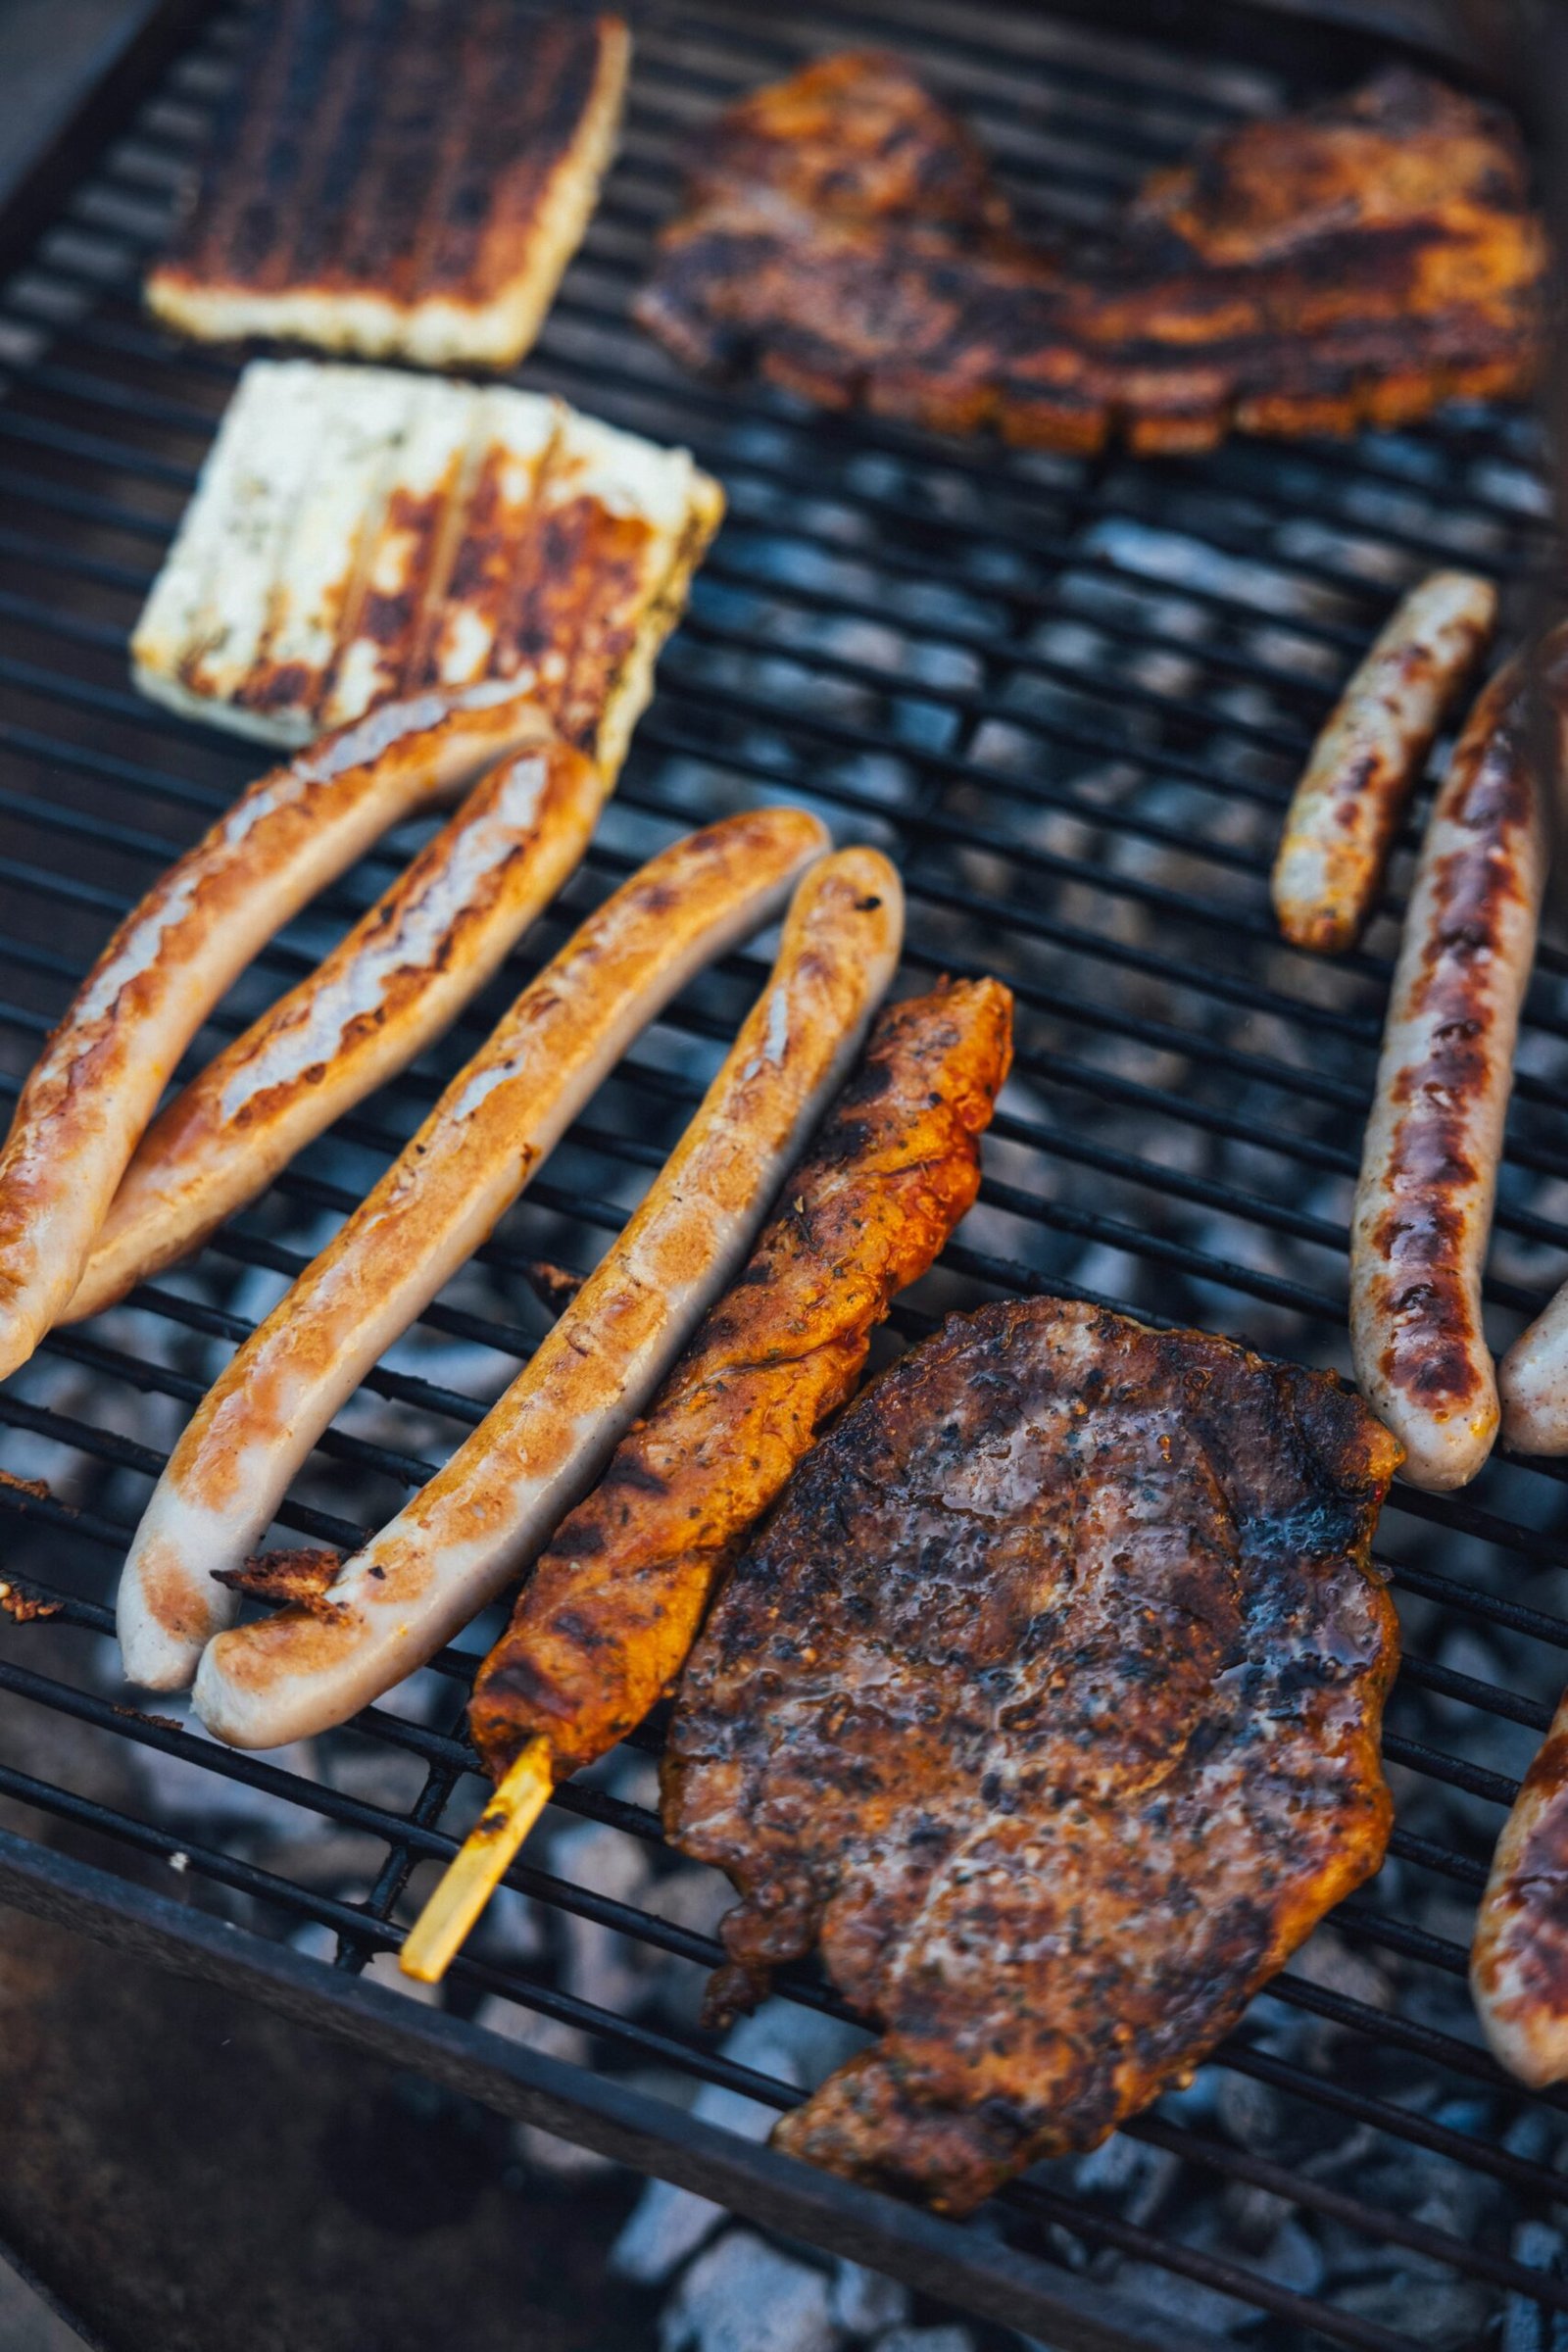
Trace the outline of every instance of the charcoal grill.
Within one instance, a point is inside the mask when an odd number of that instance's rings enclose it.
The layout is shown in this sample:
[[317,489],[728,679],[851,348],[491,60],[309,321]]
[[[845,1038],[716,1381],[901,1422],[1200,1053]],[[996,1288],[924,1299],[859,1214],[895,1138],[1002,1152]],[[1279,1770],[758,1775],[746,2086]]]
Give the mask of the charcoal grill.
[[[784,795],[899,857],[911,894],[907,973],[998,971],[1018,992],[1019,1069],[994,1132],[981,1204],[894,1330],[1004,1293],[1063,1291],[1344,1368],[1346,1223],[1410,837],[1367,948],[1329,969],[1276,942],[1266,871],[1292,776],[1340,681],[1407,579],[1455,557],[1521,590],[1551,557],[1535,425],[1521,415],[1469,411],[1348,446],[1234,444],[1199,463],[1008,456],[682,376],[626,317],[688,133],[733,93],[829,45],[893,41],[980,123],[1031,227],[1089,234],[1121,191],[1206,128],[1347,82],[1390,52],[1340,7],[1332,26],[1181,1],[1044,14],[946,0],[809,0],[786,22],[730,0],[654,0],[644,8],[622,158],[522,380],[698,454],[732,499],[600,841],[566,902],[574,913],[696,817]],[[122,1702],[108,1641],[112,1580],[168,1438],[279,1277],[303,1265],[485,1026],[487,999],[434,1055],[338,1128],[202,1255],[101,1323],[58,1334],[0,1395],[0,1466],[49,1483],[3,1485],[6,1577],[57,1613],[5,1645],[1,1786],[38,1834],[0,1833],[0,1897],[251,1996],[525,2119],[1064,2348],[1217,2342],[1176,2300],[1182,2280],[1227,2295],[1266,2341],[1410,2352],[1415,2340],[1343,2284],[1323,2294],[1182,2228],[1179,2189],[1155,2220],[1050,2166],[961,2228],[793,2165],[627,2080],[648,2063],[782,2107],[797,2095],[689,2032],[591,2005],[478,1941],[438,2012],[362,1975],[401,1936],[410,1875],[452,1854],[479,1794],[462,1726],[471,1650],[442,1656],[418,1705],[373,1708],[317,1760],[243,1757]],[[167,8],[139,46],[134,115],[100,98],[0,233],[0,1064],[8,1097],[112,920],[254,770],[251,752],[146,705],[127,688],[125,639],[237,372],[233,359],[173,345],[139,315],[136,283],[244,32],[244,10]],[[1284,2127],[1269,2140],[1180,2097],[1128,2128],[1195,2182],[1270,2191],[1342,2249],[1345,2278],[1408,2262],[1523,2326],[1568,2310],[1568,2277],[1525,2259],[1559,2189],[1568,2095],[1528,2098],[1480,2050],[1463,1999],[1468,1920],[1497,1826],[1565,1673],[1563,1470],[1498,1462],[1460,1498],[1395,1491],[1381,1536],[1408,1650],[1386,1740],[1400,1806],[1389,1866],[1334,1922],[1337,1946],[1374,1963],[1355,1990],[1301,1956],[1201,2078],[1264,2086]],[[436,1376],[465,1346],[498,1388],[543,1328],[525,1280],[535,1257],[588,1267],[686,1113],[762,958],[754,951],[692,991],[632,1055],[513,1219],[324,1442],[280,1523],[326,1544],[357,1541],[481,1414],[473,1381]],[[1568,1263],[1568,956],[1547,946],[1532,992],[1489,1291],[1500,1342]],[[45,1710],[214,1788],[286,1802],[302,1821],[374,1839],[380,1864],[350,1898],[257,1862],[222,1824],[197,1838],[168,1771],[123,1809],[27,1770],[29,1728]],[[702,1971],[710,1938],[522,1859],[512,1886]],[[286,982],[384,881],[405,834],[273,946],[251,988]],[[472,2022],[481,1992],[587,2031],[598,2062],[567,2066]],[[329,1763],[346,1749],[402,1756],[418,1781],[412,1803],[356,1795]],[[559,1809],[657,1842],[656,1817],[594,1781],[561,1788]],[[1435,2216],[1419,2162],[1438,2159],[1480,2199]],[[563,936],[553,919],[513,959],[498,1004]],[[1348,2177],[1320,2155],[1349,2126],[1363,2154]],[[93,1862],[49,1843],[59,1825],[96,1836]],[[831,2010],[821,1980],[799,1972],[787,1998]],[[242,987],[205,1043],[255,1009]],[[1105,2248],[1137,2291],[1102,2284]]]

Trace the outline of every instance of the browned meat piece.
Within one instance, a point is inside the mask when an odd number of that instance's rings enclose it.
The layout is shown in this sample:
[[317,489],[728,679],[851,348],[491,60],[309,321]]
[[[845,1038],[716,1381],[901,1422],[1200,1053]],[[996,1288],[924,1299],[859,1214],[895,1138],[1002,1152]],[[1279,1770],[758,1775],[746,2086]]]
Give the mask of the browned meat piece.
[[949,986],[890,1008],[738,1282],[710,1313],[643,1420],[620,1445],[600,1486],[565,1521],[523,1591],[511,1625],[480,1670],[468,1720],[485,1765],[498,1781],[529,1737],[547,1736],[558,1780],[591,1761],[632,1731],[679,1672],[713,1589],[749,1531],[859,1379],[872,1335],[898,1292],[926,1271],[978,1191],[980,1141],[1010,1060],[1010,995],[998,981]]
[[267,1552],[250,1557],[238,1569],[213,1569],[215,1580],[228,1588],[278,1605],[299,1605],[317,1614],[331,1614],[333,1607],[326,1594],[343,1561],[342,1552],[307,1546]]
[[[723,119],[693,185],[693,208],[666,228],[637,315],[690,365],[748,366],[830,407],[855,404],[952,431],[994,426],[1019,444],[1092,452],[1119,431],[1140,451],[1211,448],[1230,428],[1288,435],[1408,421],[1450,397],[1522,394],[1537,369],[1544,237],[1528,203],[1522,151],[1505,117],[1407,69],[1390,70],[1350,95],[1298,116],[1256,122],[1204,144],[1189,165],[1153,175],[1095,257],[1071,261],[1020,247],[973,178],[965,136],[892,60],[845,55],[751,98]],[[884,168],[903,133],[919,160],[902,176]]]
[[512,0],[281,0],[261,11],[173,246],[147,280],[149,305],[172,325],[209,340],[260,333],[372,354],[399,354],[430,367],[513,365],[529,346],[588,222],[618,128],[628,51],[625,24],[612,17],[538,18]]
[[1195,1332],[1157,1333],[1108,1312],[1050,1299],[1002,1303],[951,1321],[864,1394],[804,1465],[763,1535],[736,1566],[689,1663],[666,1753],[664,1820],[685,1852],[725,1868],[744,1898],[721,1929],[730,1963],[710,1988],[714,2020],[759,1997],[772,1969],[819,1944],[832,1979],[882,2036],[776,2128],[774,2143],[834,2170],[965,2211],[1033,2159],[1090,2147],[1201,2059],[1326,1910],[1378,1867],[1391,1822],[1377,1735],[1397,1649],[1393,1606],[1368,1570],[1368,1544],[1399,1448],[1343,1385]]

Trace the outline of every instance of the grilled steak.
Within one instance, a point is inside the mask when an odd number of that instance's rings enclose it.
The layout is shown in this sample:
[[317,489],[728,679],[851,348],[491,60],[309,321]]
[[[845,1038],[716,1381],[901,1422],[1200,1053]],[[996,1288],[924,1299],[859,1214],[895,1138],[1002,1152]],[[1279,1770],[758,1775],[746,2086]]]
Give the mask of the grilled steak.
[[1409,70],[1390,70],[1348,96],[1300,115],[1252,122],[1203,145],[1190,164],[1152,176],[1096,255],[1067,258],[1024,247],[1007,229],[1005,208],[977,172],[971,141],[895,59],[848,53],[752,96],[722,119],[691,186],[691,209],[666,228],[637,315],[690,365],[747,366],[829,407],[855,404],[951,431],[994,426],[1017,443],[1087,453],[1121,431],[1137,451],[1208,449],[1231,428],[1286,435],[1409,421],[1451,396],[1510,395],[1527,390],[1537,366],[1544,240],[1528,199],[1521,149],[1505,117]]
[[514,0],[282,0],[262,10],[171,251],[148,276],[147,302],[170,324],[207,340],[260,333],[374,355],[394,353],[432,367],[514,365],[531,343],[591,215],[617,130],[629,50],[625,25],[615,18],[539,18]]
[[623,1439],[599,1487],[565,1520],[523,1590],[511,1624],[479,1671],[469,1713],[471,1737],[498,1782],[529,1737],[547,1735],[557,1780],[583,1767],[631,1732],[679,1672],[710,1595],[746,1537],[824,1425],[858,1386],[873,1332],[899,1291],[926,1270],[977,1195],[981,1140],[1010,1057],[1011,999],[1000,982],[981,979],[903,1002],[880,1015],[861,1065],[843,1092],[738,1280],[712,1309],[646,1415]]
[[743,1898],[722,1924],[729,1963],[710,1987],[714,2021],[759,1998],[773,1968],[819,1943],[834,1982],[883,2035],[777,2127],[774,2143],[836,2171],[966,2210],[1034,2158],[1090,2147],[1202,2058],[1327,1909],[1378,1867],[1391,1822],[1377,1733],[1397,1651],[1392,1604],[1366,1568],[1371,1532],[1399,1449],[1349,1391],[1328,1376],[1265,1362],[1220,1338],[1156,1331],[1084,1305],[1039,1299],[954,1318],[864,1395],[806,1462],[762,1535],[736,1567],[690,1660],[666,1753],[665,1825],[684,1851],[726,1869]]

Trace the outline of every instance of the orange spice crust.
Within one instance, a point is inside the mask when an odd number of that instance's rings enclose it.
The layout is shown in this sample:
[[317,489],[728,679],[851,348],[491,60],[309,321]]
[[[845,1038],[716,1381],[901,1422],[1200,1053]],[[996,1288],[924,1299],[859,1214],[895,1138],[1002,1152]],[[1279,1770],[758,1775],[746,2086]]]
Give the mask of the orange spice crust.
[[469,1715],[474,1741],[497,1780],[528,1736],[547,1734],[558,1779],[593,1760],[632,1730],[679,1671],[709,1599],[736,1548],[859,1379],[872,1333],[897,1293],[926,1270],[973,1200],[979,1183],[979,1142],[1010,1059],[1010,996],[998,982],[950,986],[890,1009],[740,1279],[710,1315],[644,1420],[621,1444],[599,1488],[569,1517],[535,1569],[508,1631],[481,1668]]

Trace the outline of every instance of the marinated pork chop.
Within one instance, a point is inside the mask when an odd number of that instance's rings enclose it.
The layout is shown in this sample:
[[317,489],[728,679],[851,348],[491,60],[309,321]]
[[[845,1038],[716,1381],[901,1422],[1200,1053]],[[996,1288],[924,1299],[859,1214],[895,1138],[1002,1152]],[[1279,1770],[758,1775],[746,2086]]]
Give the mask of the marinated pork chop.
[[1394,1610],[1368,1569],[1368,1544],[1399,1448],[1346,1387],[1196,1332],[1157,1333],[1108,1312],[1051,1299],[998,1304],[950,1322],[869,1390],[804,1464],[764,1532],[737,1566],[689,1663],[665,1757],[665,1826],[684,1851],[724,1868],[743,1895],[721,1928],[729,1962],[710,1990],[715,2020],[760,1998],[772,1969],[820,1943],[829,1974],[882,2036],[777,2127],[775,2144],[833,2170],[966,2211],[1033,2159],[1090,2147],[1203,2058],[1327,1909],[1379,1866],[1392,1811],[1377,1753],[1382,1704],[1397,1660]]
[[1265,433],[1348,432],[1362,422],[1404,423],[1449,398],[1521,394],[1537,369],[1544,238],[1528,201],[1522,151],[1505,117],[1409,70],[1390,70],[1348,96],[1301,114],[1251,122],[1202,145],[1190,164],[1152,175],[1096,255],[1068,258],[1027,248],[1007,232],[1005,209],[975,170],[972,142],[894,58],[851,53],[822,60],[790,81],[757,92],[722,118],[692,184],[692,208],[663,230],[655,273],[637,303],[640,319],[691,365],[760,371],[826,406],[855,405],[956,432],[995,426],[1015,443],[1091,452],[1121,431],[1137,451],[1208,449],[1233,428]]

